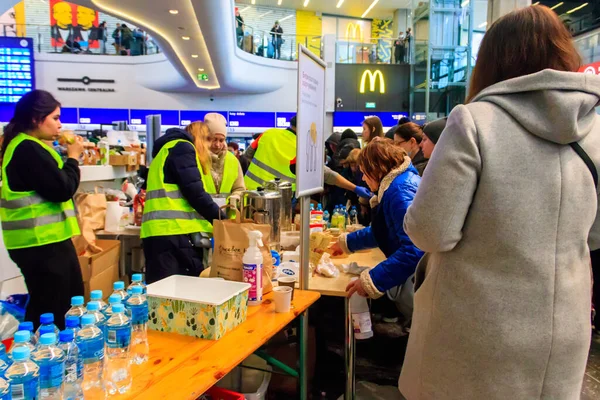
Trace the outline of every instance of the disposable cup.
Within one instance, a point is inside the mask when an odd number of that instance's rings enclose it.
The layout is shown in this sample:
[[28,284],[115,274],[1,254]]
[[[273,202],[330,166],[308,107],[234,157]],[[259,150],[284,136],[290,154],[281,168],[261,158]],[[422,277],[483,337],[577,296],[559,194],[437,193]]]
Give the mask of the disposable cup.
[[274,299],[275,305],[275,311],[278,313],[286,313],[290,311],[291,305],[292,288],[285,286],[278,286],[273,288]]
[[278,286],[283,287],[288,287],[292,288],[292,292],[291,297],[292,301],[294,298],[294,292],[296,281],[296,277],[294,276],[282,276],[277,279],[278,285]]

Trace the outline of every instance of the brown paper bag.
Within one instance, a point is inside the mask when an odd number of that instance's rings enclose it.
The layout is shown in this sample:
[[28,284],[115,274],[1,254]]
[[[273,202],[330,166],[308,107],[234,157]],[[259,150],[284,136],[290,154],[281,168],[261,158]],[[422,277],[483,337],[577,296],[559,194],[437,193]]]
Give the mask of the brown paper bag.
[[[271,231],[271,226],[266,224],[257,224],[251,221],[247,221],[241,222],[239,213],[236,209],[236,220],[214,220],[213,225],[214,249],[210,277],[221,277],[227,280],[243,282],[243,265],[242,260],[244,253],[249,246],[248,231],[257,230],[263,234],[261,251],[263,256],[263,270],[262,274],[263,294],[269,293],[272,289],[271,279],[273,271],[272,256],[270,252],[269,244]],[[231,206],[223,206],[226,208]]]
[[77,216],[81,232],[81,235],[73,238],[73,242],[78,255],[100,253],[103,249],[96,245],[96,236],[94,230],[103,229],[107,205],[105,194],[100,192],[96,189],[96,193],[77,193],[74,198],[75,207],[78,214]]

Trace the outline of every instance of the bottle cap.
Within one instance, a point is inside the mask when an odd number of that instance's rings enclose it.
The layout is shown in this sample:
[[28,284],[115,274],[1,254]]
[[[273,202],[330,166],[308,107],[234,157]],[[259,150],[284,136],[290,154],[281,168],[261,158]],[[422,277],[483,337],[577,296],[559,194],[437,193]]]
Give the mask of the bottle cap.
[[87,311],[98,311],[100,307],[99,306],[99,302],[95,301],[90,301],[92,302],[88,302],[87,307]]
[[119,313],[124,311],[124,307],[123,304],[117,303],[119,304],[114,304],[112,307],[113,312],[115,313]]
[[80,325],[80,317],[78,316],[67,316],[65,322],[65,326],[68,328],[78,328]]
[[94,315],[88,314],[84,314],[81,318],[81,322],[82,326],[87,325],[95,324],[96,321]]
[[54,327],[52,326],[46,325],[44,326],[40,326],[39,330],[39,334],[41,335],[49,333],[54,333]]
[[124,282],[122,281],[116,281],[118,282],[114,282],[113,287],[114,290],[123,290],[124,288]]
[[140,286],[135,286],[131,288],[132,295],[133,294],[142,294],[143,292],[143,288]]
[[33,332],[34,328],[33,322],[27,321],[19,323],[18,330],[19,331],[26,331]]
[[71,299],[71,306],[82,306],[84,303],[84,297],[82,296],[73,296]]
[[30,356],[30,351],[29,347],[25,346],[21,346],[23,347],[18,347],[14,349],[12,353],[13,359],[15,361],[22,361],[27,360]]
[[55,344],[57,339],[55,333],[47,333],[40,336],[40,343],[43,345],[50,345]]
[[120,296],[117,294],[111,294],[113,295],[109,296],[109,304],[116,304],[121,302],[122,300],[121,296]]
[[102,290],[92,290],[90,294],[90,300],[94,301],[95,300],[101,300],[103,296],[103,294]]
[[17,331],[14,335],[14,342],[17,343],[25,343],[29,341],[31,337],[31,333],[27,330],[19,330],[21,331]]
[[47,324],[54,323],[54,315],[51,313],[45,313],[40,316],[40,323],[43,324]]
[[132,277],[132,282],[142,282],[142,274],[133,274]]
[[74,337],[74,331],[69,329],[70,330],[65,330],[60,332],[59,335],[59,341],[64,343],[73,341]]

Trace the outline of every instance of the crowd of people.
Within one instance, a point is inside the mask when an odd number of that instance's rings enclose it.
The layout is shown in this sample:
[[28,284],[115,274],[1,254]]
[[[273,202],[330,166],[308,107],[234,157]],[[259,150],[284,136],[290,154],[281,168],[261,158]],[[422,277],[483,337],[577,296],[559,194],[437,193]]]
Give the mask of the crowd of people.
[[[600,103],[600,77],[577,73],[581,62],[570,35],[558,17],[547,7],[533,6],[509,13],[492,24],[482,41],[465,105],[457,106],[448,117],[420,126],[404,119],[386,135],[377,116],[364,120],[361,140],[351,129],[331,136],[326,143],[328,160],[325,175],[331,204],[359,205],[363,229],[340,237],[329,251],[335,255],[379,246],[387,258],[348,285],[346,292],[376,299],[384,297],[411,330],[399,384],[400,392],[408,399],[579,399],[592,331],[590,251],[600,249],[597,179],[600,162],[600,121],[595,111]],[[235,144],[228,144],[225,117],[212,113],[182,129],[173,127],[154,143],[141,233],[146,259],[147,283],[175,274],[198,276],[204,268],[213,220],[226,217],[217,199],[260,187],[275,177],[295,182],[296,122],[294,117],[287,129],[272,128],[259,135],[243,155]],[[71,296],[83,294],[83,282],[71,236],[78,234],[71,198],[79,185],[78,158],[83,146],[79,140],[67,145],[69,158],[64,162],[42,141],[55,139],[60,130],[60,104],[47,92],[36,90],[25,95],[16,106],[14,117],[4,131],[0,213],[6,247],[25,277],[31,298],[25,319],[37,321],[41,310],[64,316]]]

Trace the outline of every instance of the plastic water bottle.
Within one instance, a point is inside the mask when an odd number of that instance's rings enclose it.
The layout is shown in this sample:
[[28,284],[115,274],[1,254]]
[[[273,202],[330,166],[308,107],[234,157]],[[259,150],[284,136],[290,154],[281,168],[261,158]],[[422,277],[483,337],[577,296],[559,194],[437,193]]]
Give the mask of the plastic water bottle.
[[5,361],[3,362],[7,363],[10,361],[9,359],[5,345],[1,342],[0,343],[0,360]]
[[30,350],[26,347],[18,347],[13,353],[13,364],[7,370],[5,374],[10,385],[11,391],[12,399],[33,400],[39,399],[40,383],[40,374],[38,365],[30,360]]
[[0,400],[11,400],[11,395],[10,386],[7,380],[0,378]]
[[341,230],[345,230],[348,216],[348,212],[345,206],[344,205],[340,205],[340,228]]
[[14,360],[14,352],[17,348],[21,347],[25,347],[29,349],[30,353],[34,352],[35,346],[31,342],[31,333],[28,331],[17,331],[14,335],[13,343],[10,350],[8,354],[10,360]]
[[[106,318],[107,321],[113,313],[112,308],[115,304],[121,304],[125,305],[121,300],[121,299],[120,295],[114,294],[109,297],[109,305],[106,310],[105,308],[104,314]],[[131,320],[131,311],[127,308],[125,308],[125,315],[129,317]]]
[[338,227],[339,209],[337,205],[334,208],[333,213],[331,217],[331,226],[332,228],[336,228]]
[[146,295],[146,286],[143,282],[143,278],[142,274],[133,274],[132,277],[132,283],[128,286],[127,290],[128,294],[131,294],[131,289],[136,286],[141,286],[143,289],[142,293]]
[[317,211],[321,211],[323,210],[322,205],[321,203],[318,203],[317,207]]
[[65,374],[65,354],[57,345],[57,338],[54,333],[42,334],[38,344],[32,355],[33,361],[39,366],[40,388],[40,397],[44,399],[62,400],[63,392],[63,382]]
[[330,215],[328,211],[326,210],[325,209],[323,216],[323,221],[325,228],[330,228],[331,226]]
[[74,331],[69,329],[60,332],[59,337],[59,346],[65,354],[65,369],[63,395],[64,400],[84,400],[82,385],[83,379],[83,361],[79,356],[79,349],[74,340]]
[[52,327],[52,332],[54,332],[57,336],[59,332],[59,331],[58,327],[54,324],[54,315],[51,313],[45,313],[40,316],[40,325],[37,330],[35,334],[36,338],[36,342],[40,340],[39,339],[41,335],[40,330],[45,326]]
[[352,206],[352,207],[349,214],[350,223],[351,225],[355,225],[358,224],[358,215],[357,211],[356,206]]
[[76,340],[84,366],[83,382],[82,386],[86,400],[91,399],[106,399],[106,391],[103,381],[104,359],[104,333],[95,324],[95,316],[90,314],[85,314],[81,319],[82,328],[77,334]]
[[[131,320],[124,313],[124,304],[115,304],[113,307],[113,313],[106,324],[105,338],[106,348],[106,370],[105,377],[109,393],[112,395],[118,392],[122,394],[126,392],[130,389],[132,383],[131,366],[131,356],[130,352],[132,333],[132,329]],[[136,296],[135,294],[130,297],[130,300]],[[136,287],[139,292],[142,288]]]
[[99,303],[100,308],[100,312],[104,312],[104,311],[108,306],[108,305],[103,299],[103,294],[102,290],[94,290],[90,292],[90,301],[94,301]]
[[100,312],[100,305],[98,302],[92,301],[87,304],[87,314],[85,315],[93,315],[95,320],[95,325],[103,331],[104,331],[104,327],[106,322],[106,318],[104,314]]
[[[358,293],[354,293],[350,299],[349,303],[354,329],[356,339],[367,339],[373,336],[372,326],[369,308],[366,298],[362,297]],[[358,279],[354,277],[351,281]]]
[[125,304],[125,302],[129,296],[125,289],[125,286],[123,281],[118,281],[113,283],[113,294],[117,294],[121,297],[121,301]]
[[[12,361],[7,362],[1,359],[0,360],[0,377],[4,377],[5,375],[5,371],[7,370],[9,366]],[[2,398],[0,395],[0,400],[2,400]]]
[[75,337],[80,328],[80,322],[81,318],[77,316],[67,316],[65,320],[65,324],[66,330],[72,330]]
[[311,203],[310,206],[310,210],[311,212],[314,211],[314,204]]
[[126,305],[131,311],[132,336],[131,343],[132,362],[136,364],[141,364],[149,359],[149,346],[147,336],[148,306],[146,297],[142,292],[142,288],[138,286],[132,289],[132,295],[127,301]]
[[34,327],[33,322],[29,321],[25,321],[20,323],[19,323],[17,331],[29,331],[31,336],[30,339],[31,343],[35,346],[37,343],[35,335]]
[[76,316],[80,317],[86,313],[86,309],[84,305],[84,297],[82,296],[73,296],[71,299],[71,307],[67,312],[65,315],[65,318],[69,316]]

